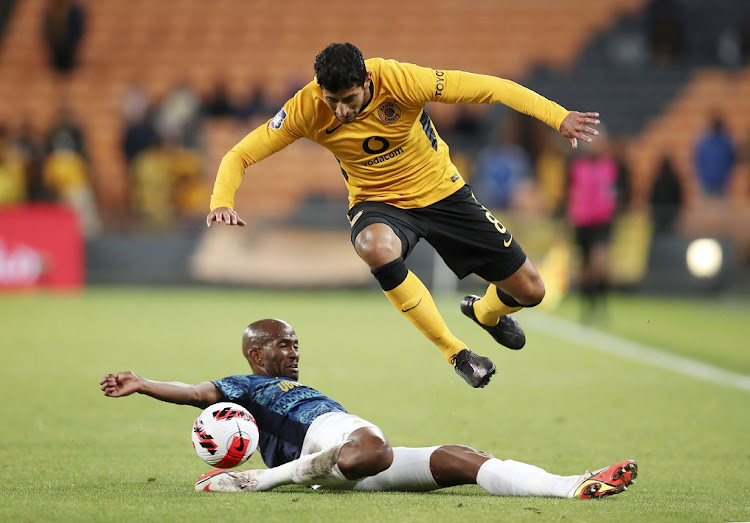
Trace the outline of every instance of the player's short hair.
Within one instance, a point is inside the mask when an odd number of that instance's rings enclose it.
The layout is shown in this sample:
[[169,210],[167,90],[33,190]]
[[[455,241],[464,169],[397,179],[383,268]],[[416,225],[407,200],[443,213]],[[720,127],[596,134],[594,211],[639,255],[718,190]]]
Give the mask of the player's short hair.
[[333,93],[359,86],[363,86],[367,73],[362,53],[356,46],[350,43],[333,43],[328,46],[316,56],[314,68],[318,84],[323,88]]

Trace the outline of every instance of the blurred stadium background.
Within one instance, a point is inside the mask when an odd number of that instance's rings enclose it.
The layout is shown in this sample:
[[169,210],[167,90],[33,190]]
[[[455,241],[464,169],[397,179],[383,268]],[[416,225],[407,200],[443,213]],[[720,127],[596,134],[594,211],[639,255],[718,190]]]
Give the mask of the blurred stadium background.
[[[11,429],[0,451],[2,521],[203,521],[207,514],[232,522],[258,515],[265,520],[387,521],[534,520],[610,521],[632,514],[650,521],[747,521],[750,514],[747,469],[750,279],[750,10],[748,0],[503,0],[343,2],[216,0],[0,0],[0,353],[4,372],[0,392]],[[501,371],[486,390],[467,388],[427,341],[389,306],[349,243],[345,189],[331,153],[303,140],[248,170],[236,202],[248,228],[204,227],[209,198],[220,157],[248,132],[274,115],[290,94],[312,78],[315,53],[333,41],[352,41],[369,55],[511,78],[572,109],[599,111],[606,131],[607,153],[616,158],[621,179],[611,258],[612,279],[617,288],[608,322],[578,326],[578,259],[566,215],[564,181],[572,152],[564,141],[534,120],[501,107],[432,105],[427,109],[465,176],[543,271],[552,314],[537,309],[520,313],[534,346],[520,352],[490,349],[486,334],[459,313],[455,286],[483,288],[479,280],[456,281],[426,245],[419,245],[407,263],[434,291],[445,320],[468,345],[492,353]],[[602,504],[487,497],[478,488],[457,488],[445,495],[315,495],[295,487],[261,497],[194,496],[191,485],[207,466],[193,455],[187,434],[196,412],[143,398],[113,401],[101,395],[97,384],[102,374],[130,368],[151,377],[192,382],[242,372],[237,340],[246,322],[271,315],[289,320],[304,340],[304,379],[382,427],[396,445],[457,441],[564,472],[635,457],[642,468],[637,487]],[[732,152],[709,155],[727,179],[702,181],[693,159],[698,145],[717,118],[724,122]]]
[[[216,170],[222,155],[249,131],[272,116],[295,90],[311,79],[314,55],[331,41],[351,41],[360,46],[366,56],[384,56],[438,68],[459,69],[511,78],[572,109],[600,111],[610,152],[620,165],[620,206],[614,235],[613,278],[618,287],[644,292],[749,294],[750,290],[750,43],[750,5],[744,0],[563,0],[436,2],[381,2],[358,5],[332,0],[323,6],[299,0],[281,2],[106,0],[4,0],[0,9],[0,163],[0,287],[75,286],[81,283],[207,283],[296,286],[372,286],[371,278],[348,244],[345,192],[332,154],[304,140],[249,170],[235,205],[251,226],[241,231],[218,228],[207,231],[203,222]],[[575,288],[576,256],[565,217],[563,181],[570,150],[541,124],[501,107],[430,105],[429,112],[467,179],[510,228],[558,289]],[[717,118],[725,124],[733,150],[726,181],[703,186],[694,162],[697,143]],[[436,289],[456,285],[425,246],[410,259],[414,270]],[[492,150],[512,151],[512,177],[492,181]],[[689,245],[699,237],[716,240],[699,244],[692,274],[685,260]]]

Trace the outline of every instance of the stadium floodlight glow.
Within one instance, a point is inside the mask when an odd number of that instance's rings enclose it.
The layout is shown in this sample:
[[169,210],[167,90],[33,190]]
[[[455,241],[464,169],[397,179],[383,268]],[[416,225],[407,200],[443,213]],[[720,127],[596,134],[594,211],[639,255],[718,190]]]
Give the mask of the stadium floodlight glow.
[[723,260],[723,253],[722,248],[717,240],[710,238],[702,238],[695,240],[689,244],[686,253],[686,261],[688,269],[693,276],[700,278],[712,278],[716,276],[721,268]]

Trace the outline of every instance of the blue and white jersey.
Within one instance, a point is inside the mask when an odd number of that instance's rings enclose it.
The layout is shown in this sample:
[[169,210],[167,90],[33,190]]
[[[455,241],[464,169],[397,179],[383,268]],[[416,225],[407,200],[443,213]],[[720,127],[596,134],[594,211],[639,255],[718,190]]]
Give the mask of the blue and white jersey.
[[267,467],[274,467],[299,458],[306,433],[311,423],[319,416],[331,412],[347,412],[341,405],[315,389],[308,387],[288,378],[280,378],[258,375],[236,375],[212,381],[222,395],[219,401],[230,401],[243,406],[255,417],[260,435],[258,448]]

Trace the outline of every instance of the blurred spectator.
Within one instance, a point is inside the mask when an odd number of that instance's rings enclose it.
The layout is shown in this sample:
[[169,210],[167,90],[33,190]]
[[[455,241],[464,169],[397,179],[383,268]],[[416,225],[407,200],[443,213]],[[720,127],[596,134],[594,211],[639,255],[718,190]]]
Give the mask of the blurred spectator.
[[125,122],[141,121],[146,115],[151,105],[148,94],[139,82],[136,81],[127,87],[122,98],[121,110]]
[[217,118],[229,117],[235,115],[236,111],[234,105],[231,100],[226,86],[223,82],[219,82],[214,87],[213,91],[204,104],[204,112],[208,117]]
[[565,185],[568,158],[569,142],[553,129],[549,127],[549,131],[544,133],[539,155],[535,165],[542,200],[547,211],[556,216],[564,211],[566,191]]
[[472,178],[473,184],[484,203],[489,207],[505,209],[513,205],[520,190],[524,185],[530,183],[532,175],[532,168],[528,154],[521,146],[516,143],[516,128],[511,120],[507,120],[498,143],[488,145],[481,150],[476,158],[474,174]]
[[482,118],[476,114],[476,108],[482,106],[456,105],[457,115],[450,132],[450,142],[455,148],[474,155],[482,143],[482,139],[485,133],[484,123]]
[[181,147],[176,143],[169,143],[159,137],[153,145],[136,156],[131,167],[133,210],[143,228],[151,231],[164,230],[174,227],[177,217],[204,216],[205,194],[199,183],[204,158],[194,150]]
[[26,183],[22,161],[15,152],[13,148],[8,130],[4,127],[0,126],[0,206],[4,206],[23,203],[26,199]]
[[717,53],[719,61],[722,65],[729,67],[742,67],[750,62],[750,6],[736,23],[728,26],[720,33],[717,45]]
[[533,165],[536,163],[543,147],[544,135],[548,126],[542,122],[525,114],[517,112],[513,112],[509,114],[514,121],[514,125],[517,127],[516,134],[518,138],[517,143],[526,151]]
[[62,74],[68,74],[75,68],[77,52],[85,31],[85,9],[77,0],[49,0],[45,9],[43,25],[43,36],[48,49],[51,63],[55,70]]
[[130,165],[136,156],[156,143],[158,139],[151,112],[147,112],[141,119],[127,122],[122,140],[122,150],[127,164]]
[[649,0],[646,9],[646,28],[650,51],[653,61],[659,64],[670,64],[681,59],[683,54],[685,41],[684,32],[685,18],[682,5],[679,0]]
[[175,148],[171,153],[171,166],[174,183],[173,198],[178,217],[187,218],[198,216],[202,218],[205,214],[205,188],[199,185],[203,167],[203,157],[197,150],[185,148]]
[[28,119],[21,126],[15,138],[15,148],[22,162],[25,175],[28,201],[45,201],[52,198],[45,186],[42,175],[42,167],[44,162],[45,156],[44,148],[36,136]]
[[85,143],[82,132],[69,105],[63,101],[59,105],[54,123],[47,135],[45,143],[45,152],[48,154],[52,151],[61,147],[70,148],[85,159],[88,158]]
[[605,301],[609,288],[609,247],[611,231],[617,208],[617,184],[618,166],[611,152],[607,137],[602,133],[597,140],[584,146],[583,153],[575,157],[570,163],[568,188],[567,213],[575,232],[575,241],[581,255],[581,260],[578,284],[583,300],[582,320],[592,320],[606,312]]
[[197,149],[201,147],[200,127],[201,101],[193,88],[187,84],[182,84],[171,91],[157,110],[155,123],[157,132],[161,138],[171,143],[178,143],[184,147]]
[[746,7],[746,11],[743,16],[743,17],[738,26],[739,39],[740,55],[741,65],[747,65],[750,61],[750,7]]
[[676,221],[684,205],[684,194],[682,184],[679,176],[670,157],[665,155],[662,160],[650,192],[650,201],[652,217],[656,234],[668,234],[674,232]]
[[694,154],[694,163],[702,189],[707,195],[716,196],[725,195],[727,187],[736,159],[735,149],[722,118],[718,115],[713,121],[710,130],[700,138],[695,147]]
[[156,129],[154,123],[153,107],[144,89],[134,83],[127,90],[123,98],[122,111],[125,127],[121,145],[124,156],[128,165],[132,163],[133,159],[141,152],[154,144],[157,139]]
[[266,93],[262,85],[255,85],[252,89],[248,98],[244,103],[240,103],[236,110],[239,118],[245,119],[249,120],[257,116],[267,116],[270,118],[277,109],[272,109],[271,105],[268,100]]
[[617,178],[616,182],[617,200],[617,208],[619,212],[627,211],[631,207],[632,199],[631,172],[626,151],[626,143],[623,139],[617,140],[613,139],[611,143],[613,157],[617,166]]
[[133,209],[141,225],[150,230],[162,230],[172,226],[175,213],[173,198],[174,177],[172,171],[170,154],[162,139],[157,138],[154,144],[141,152],[133,159],[131,170],[132,186],[132,201]]
[[78,214],[84,236],[92,236],[100,232],[100,225],[97,208],[93,191],[89,181],[88,168],[85,158],[77,150],[71,138],[55,140],[53,149],[45,161],[43,168],[43,177],[45,184],[59,202],[71,206]]

